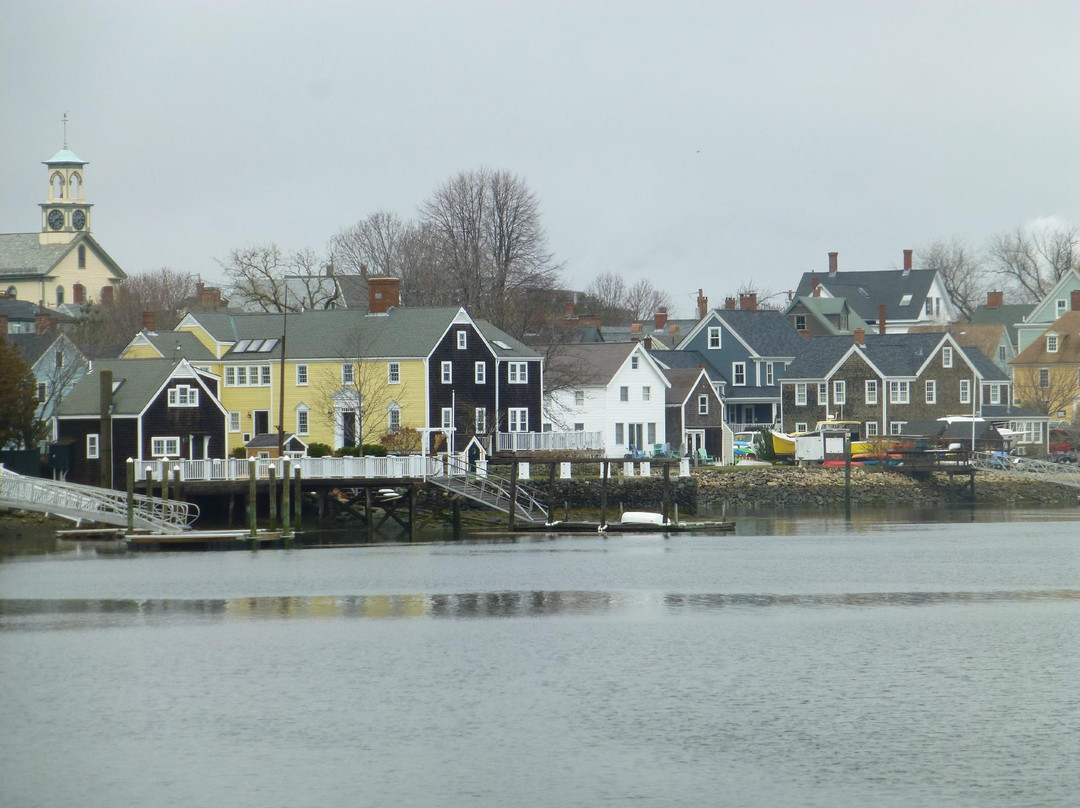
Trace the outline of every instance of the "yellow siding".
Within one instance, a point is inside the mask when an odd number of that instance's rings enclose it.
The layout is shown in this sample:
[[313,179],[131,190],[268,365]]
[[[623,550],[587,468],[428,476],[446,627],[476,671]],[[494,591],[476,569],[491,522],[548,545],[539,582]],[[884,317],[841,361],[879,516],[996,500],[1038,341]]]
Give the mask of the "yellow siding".
[[124,359],[158,359],[162,358],[160,353],[151,345],[142,344],[130,346],[123,351],[119,358]]
[[86,268],[78,268],[78,250],[77,246],[56,265],[46,277],[40,279],[8,282],[2,283],[2,289],[6,290],[10,286],[14,286],[18,299],[37,303],[42,300],[47,308],[53,309],[57,306],[56,290],[59,285],[64,288],[64,303],[74,303],[73,286],[80,282],[85,288],[84,302],[99,303],[101,298],[101,288],[107,286],[116,286],[120,281],[102,261],[91,246],[86,244]]
[[216,342],[206,330],[200,326],[196,327],[187,326],[176,329],[179,331],[185,331],[194,335],[199,342],[211,352],[215,357],[220,358],[224,350],[218,346]]

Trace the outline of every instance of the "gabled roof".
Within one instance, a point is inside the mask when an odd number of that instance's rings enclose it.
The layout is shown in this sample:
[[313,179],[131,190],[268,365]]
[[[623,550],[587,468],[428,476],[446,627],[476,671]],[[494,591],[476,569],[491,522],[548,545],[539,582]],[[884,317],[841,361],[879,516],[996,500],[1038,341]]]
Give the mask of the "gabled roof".
[[56,415],[60,417],[96,417],[100,411],[100,372],[106,368],[113,372],[113,400],[115,416],[135,416],[141,413],[171,377],[185,377],[194,379],[199,375],[185,360],[157,359],[115,359],[94,361],[91,369],[72,389],[57,408]]
[[739,339],[751,354],[762,358],[789,359],[796,356],[805,340],[794,329],[783,313],[774,310],[758,309],[712,309],[694,328],[680,344],[685,344],[693,337],[716,322],[720,322]]
[[1056,300],[1063,298],[1063,291],[1066,287],[1073,289],[1080,287],[1080,271],[1071,269],[1062,275],[1052,288],[1033,308],[1029,316],[1032,322],[1036,323],[1043,322],[1050,322],[1049,317],[1056,316]]
[[908,333],[950,333],[962,347],[969,347],[977,349],[988,357],[993,357],[997,355],[997,349],[1004,337],[1007,341],[1008,337],[1005,325],[999,323],[991,324],[957,323],[959,324],[941,325],[930,324],[924,325],[913,325],[908,329]]
[[973,325],[999,324],[1005,327],[1011,344],[1015,347],[1018,343],[1018,339],[1016,326],[1024,321],[1027,316],[1031,314],[1035,307],[1034,304],[1005,304],[993,307],[981,305],[974,310],[968,322]]
[[17,348],[23,360],[32,367],[49,349],[58,339],[62,339],[62,335],[54,331],[41,334],[34,333],[10,334],[5,335],[6,341]]
[[615,342],[617,343],[592,343],[569,346],[552,356],[549,362],[549,368],[557,372],[564,370],[597,386],[606,386],[625,363],[632,353],[636,351],[654,368],[667,387],[670,383],[666,379],[664,372],[657,364],[655,359],[644,349],[641,343]]
[[[915,378],[924,364],[935,352],[945,336],[941,334],[891,333],[887,334],[866,334],[865,345],[857,349],[884,377]],[[787,383],[796,380],[810,380],[824,378],[854,345],[852,337],[842,335],[838,336],[820,336],[807,341],[805,348],[788,367],[783,381]],[[993,368],[993,377],[999,378],[1003,371],[983,356],[987,365]],[[980,367],[980,372],[990,372],[990,367]]]
[[682,406],[698,387],[700,379],[704,376],[709,392],[718,400],[715,390],[710,382],[707,371],[703,368],[671,368],[663,372],[671,384],[666,396],[668,406]]
[[[938,273],[932,269],[914,269],[907,271],[890,270],[842,272],[830,273],[810,272],[804,273],[795,292],[796,296],[811,296],[813,289],[813,278],[817,277],[819,284],[829,297],[846,298],[851,307],[868,323],[877,323],[879,318],[879,305],[886,304],[886,320],[892,322],[917,320],[922,313],[925,300]],[[906,295],[910,295],[909,303],[901,305]]]
[[122,279],[128,277],[88,231],[75,235],[70,242],[58,244],[40,244],[39,233],[26,233],[0,234],[0,281],[42,277],[48,275],[59,262],[80,243],[86,242],[99,256],[114,275]]
[[39,307],[36,303],[25,300],[10,298],[6,299],[0,299],[0,315],[7,316],[10,322],[34,322],[38,313],[46,313],[55,318],[58,323],[67,324],[75,322],[75,318],[63,312]]
[[[854,310],[845,298],[813,296],[795,296],[784,313],[786,317],[793,309],[800,305],[805,308],[810,316],[831,334],[850,334],[856,329],[868,330],[869,326],[863,318]],[[848,316],[848,328],[843,330],[833,323],[830,317],[838,317],[846,312]]]
[[[1080,366],[1080,311],[1068,311],[1047,327],[1042,336],[1035,339],[1016,357],[1009,363],[1015,365],[1056,365],[1060,364]],[[1047,334],[1056,334],[1058,338],[1058,350],[1053,353],[1047,351]]]
[[126,347],[141,343],[148,343],[157,350],[161,358],[172,359],[186,358],[191,361],[205,362],[215,360],[214,356],[190,331],[167,331],[159,332],[143,329]]

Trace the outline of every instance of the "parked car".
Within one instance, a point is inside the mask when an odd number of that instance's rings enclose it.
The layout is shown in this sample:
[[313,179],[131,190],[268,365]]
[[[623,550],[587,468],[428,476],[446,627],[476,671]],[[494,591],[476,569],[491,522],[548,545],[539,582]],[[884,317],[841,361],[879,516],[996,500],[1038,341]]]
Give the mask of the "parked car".
[[735,433],[733,441],[733,454],[736,461],[743,459],[756,459],[757,452],[756,443],[759,433],[756,431],[744,431]]

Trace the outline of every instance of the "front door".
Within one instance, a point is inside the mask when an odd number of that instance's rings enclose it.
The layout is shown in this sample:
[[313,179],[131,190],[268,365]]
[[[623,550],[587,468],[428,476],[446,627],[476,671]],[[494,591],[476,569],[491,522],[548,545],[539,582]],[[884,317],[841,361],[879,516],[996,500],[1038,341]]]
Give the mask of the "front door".
[[269,410],[253,410],[254,435],[269,434]]
[[639,423],[627,423],[628,435],[628,442],[633,445],[637,450],[643,450],[643,439],[644,435],[643,424]]
[[356,414],[355,410],[343,410],[341,414],[342,420],[342,446],[347,448],[356,446]]
[[704,430],[687,430],[684,435],[687,454],[696,457],[699,450],[705,447],[705,434]]

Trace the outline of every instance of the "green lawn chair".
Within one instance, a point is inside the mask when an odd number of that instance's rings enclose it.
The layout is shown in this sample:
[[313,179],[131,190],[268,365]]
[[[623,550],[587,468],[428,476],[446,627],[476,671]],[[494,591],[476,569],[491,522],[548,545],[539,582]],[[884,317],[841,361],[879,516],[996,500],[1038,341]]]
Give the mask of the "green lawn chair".
[[705,448],[701,446],[697,451],[696,455],[699,462],[708,464],[712,464],[715,462],[715,458],[709,456]]

